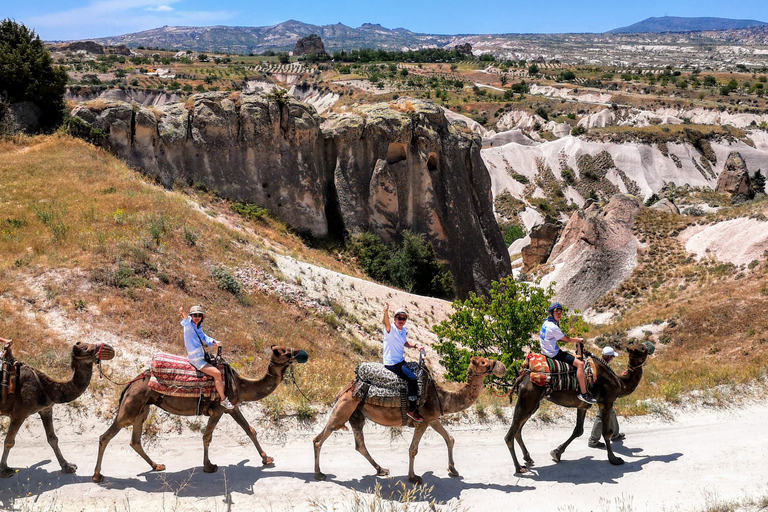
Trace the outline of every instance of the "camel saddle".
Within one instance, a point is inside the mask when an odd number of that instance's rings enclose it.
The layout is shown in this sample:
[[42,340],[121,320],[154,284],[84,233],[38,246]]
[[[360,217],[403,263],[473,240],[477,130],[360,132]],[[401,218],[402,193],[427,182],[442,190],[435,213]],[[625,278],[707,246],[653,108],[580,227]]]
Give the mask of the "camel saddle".
[[[542,354],[534,353],[529,353],[522,365],[523,370],[529,372],[532,383],[539,386],[546,387],[548,391],[574,390],[578,389],[578,384],[576,380],[576,368],[564,362],[554,360]],[[585,364],[585,371],[588,386],[594,384],[597,377],[597,366],[594,362],[591,357],[587,357]]]
[[0,354],[0,404],[5,402],[8,396],[15,392],[22,363],[14,358],[11,349],[10,344],[6,344]]
[[150,368],[151,373],[149,388],[163,395],[179,397],[202,397],[210,399],[218,396],[216,391],[213,377],[204,374],[190,364],[187,357],[165,353],[158,353],[153,357]]
[[[356,378],[353,385],[353,397],[367,403],[385,407],[392,407],[407,408],[407,381],[403,379],[385,367],[382,363],[365,362],[359,364],[355,369]],[[419,400],[418,405],[423,405],[426,386],[430,377],[428,370],[422,368],[415,362],[409,362],[405,365],[417,376]]]

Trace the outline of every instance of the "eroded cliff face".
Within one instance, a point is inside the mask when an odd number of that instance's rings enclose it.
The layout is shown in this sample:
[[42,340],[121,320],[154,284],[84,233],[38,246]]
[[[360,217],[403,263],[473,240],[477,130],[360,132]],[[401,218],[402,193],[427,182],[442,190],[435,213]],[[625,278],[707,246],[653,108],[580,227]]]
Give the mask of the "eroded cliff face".
[[311,107],[293,100],[275,100],[259,94],[206,93],[192,96],[185,102],[150,108],[118,102],[79,105],[72,114],[109,133],[108,145],[117,155],[151,175],[156,175],[169,188],[176,181],[204,183],[223,197],[255,203],[266,208],[292,226],[318,237],[337,236],[347,232],[371,231],[386,240],[396,240],[405,229],[425,234],[454,276],[457,293],[462,297],[471,291],[486,292],[492,282],[510,272],[509,258],[493,213],[490,176],[480,156],[480,137],[453,129],[440,108],[428,102],[413,100],[359,106],[352,112],[322,120]]

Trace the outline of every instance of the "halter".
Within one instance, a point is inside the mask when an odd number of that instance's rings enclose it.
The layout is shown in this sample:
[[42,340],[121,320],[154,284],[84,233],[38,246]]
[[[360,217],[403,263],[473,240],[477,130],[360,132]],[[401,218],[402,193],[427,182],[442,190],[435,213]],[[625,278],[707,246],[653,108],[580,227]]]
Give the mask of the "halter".
[[495,368],[495,366],[497,362],[496,360],[492,360],[492,364],[490,366],[485,372],[481,373],[479,373],[471,372],[471,369],[468,369],[467,375],[468,379],[471,378],[479,376],[486,376],[492,373]]

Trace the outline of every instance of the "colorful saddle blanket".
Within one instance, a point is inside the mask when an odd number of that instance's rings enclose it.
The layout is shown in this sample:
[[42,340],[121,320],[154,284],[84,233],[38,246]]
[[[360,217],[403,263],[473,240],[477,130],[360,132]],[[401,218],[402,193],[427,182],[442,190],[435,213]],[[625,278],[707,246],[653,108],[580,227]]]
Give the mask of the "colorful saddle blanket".
[[[407,382],[389,370],[381,363],[365,362],[358,365],[355,370],[357,377],[354,383],[353,396],[368,403],[388,407],[402,407],[407,399]],[[417,362],[409,362],[405,365],[414,372],[418,380],[419,405],[423,403],[424,392],[429,372],[422,371]]]
[[149,388],[164,395],[180,397],[199,397],[210,398],[217,395],[213,378],[195,369],[189,362],[188,357],[165,353],[156,353],[151,363],[151,375],[149,383]]
[[553,391],[559,390],[576,389],[576,369],[566,363],[554,360],[541,354],[529,353],[526,358],[523,364],[523,368],[529,370],[531,381],[538,386],[544,386]]

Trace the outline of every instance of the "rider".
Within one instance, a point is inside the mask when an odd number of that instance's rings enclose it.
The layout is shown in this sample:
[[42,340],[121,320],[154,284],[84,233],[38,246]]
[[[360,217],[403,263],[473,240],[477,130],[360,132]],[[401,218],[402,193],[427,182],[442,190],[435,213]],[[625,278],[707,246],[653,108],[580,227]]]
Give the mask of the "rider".
[[202,330],[201,325],[204,319],[204,314],[202,306],[198,305],[192,306],[190,310],[190,314],[187,318],[183,305],[181,305],[179,311],[183,319],[180,324],[183,325],[185,346],[187,350],[189,362],[199,371],[214,378],[214,383],[217,391],[220,397],[220,404],[226,409],[230,410],[235,407],[226,396],[221,372],[214,366],[206,362],[204,345],[209,347],[213,344],[220,346],[220,342],[206,335]]
[[406,380],[408,389],[408,417],[417,423],[425,420],[417,411],[418,391],[418,383],[416,375],[405,365],[404,356],[404,347],[412,347],[421,351],[424,347],[420,344],[407,341],[405,324],[408,317],[407,312],[402,308],[395,311],[394,322],[390,323],[389,316],[389,303],[384,306],[383,324],[385,329],[383,347],[383,362],[386,368]]
[[558,348],[557,342],[576,343],[583,343],[583,338],[565,336],[562,332],[559,324],[563,313],[563,309],[561,303],[555,302],[548,309],[549,316],[544,322],[540,331],[540,340],[541,352],[546,356],[552,359],[563,362],[575,367],[577,379],[579,385],[580,391],[577,395],[580,400],[593,405],[597,401],[591,396],[587,390],[584,368],[584,361],[576,358],[571,354]]

